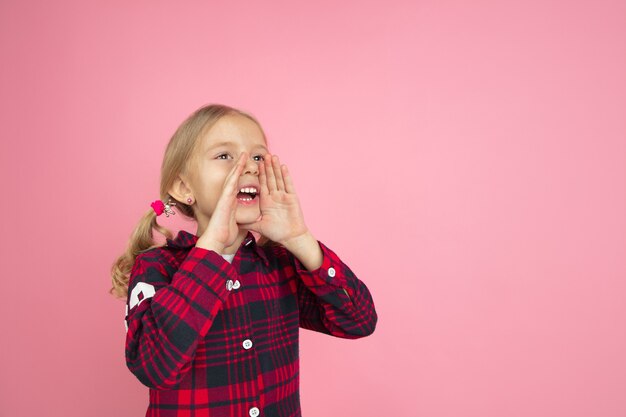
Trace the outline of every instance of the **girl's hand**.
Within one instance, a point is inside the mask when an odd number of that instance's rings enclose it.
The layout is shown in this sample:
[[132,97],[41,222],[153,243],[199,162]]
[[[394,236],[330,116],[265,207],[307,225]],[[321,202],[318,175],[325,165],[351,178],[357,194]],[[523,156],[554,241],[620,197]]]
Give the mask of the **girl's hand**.
[[292,180],[286,165],[280,165],[278,156],[267,153],[264,157],[264,161],[259,165],[260,195],[259,205],[261,214],[257,221],[240,225],[240,227],[254,231],[276,242],[283,244],[290,240],[304,235],[308,232]]
[[209,223],[206,229],[199,238],[196,245],[208,249],[212,249],[220,253],[224,248],[232,245],[238,236],[239,228],[236,221],[236,216],[238,187],[239,179],[243,170],[248,153],[242,152],[237,162],[228,175],[225,180],[222,193],[210,218]]

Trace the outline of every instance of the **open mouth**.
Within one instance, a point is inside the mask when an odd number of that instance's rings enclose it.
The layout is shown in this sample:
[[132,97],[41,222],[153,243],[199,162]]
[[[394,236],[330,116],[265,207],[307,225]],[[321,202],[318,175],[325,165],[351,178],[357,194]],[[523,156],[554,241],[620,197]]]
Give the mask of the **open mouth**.
[[247,188],[242,188],[237,195],[237,199],[242,202],[251,202],[256,199],[256,198],[258,194],[258,190],[252,187],[245,187]]

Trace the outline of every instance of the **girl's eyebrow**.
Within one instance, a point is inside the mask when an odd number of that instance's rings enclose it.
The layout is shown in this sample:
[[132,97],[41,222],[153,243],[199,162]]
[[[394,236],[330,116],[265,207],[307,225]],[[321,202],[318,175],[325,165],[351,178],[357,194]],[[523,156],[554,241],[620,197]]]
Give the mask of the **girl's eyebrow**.
[[[209,146],[208,150],[209,150],[222,146],[230,146],[234,144],[231,142],[223,141]],[[258,149],[259,148],[263,149],[267,152],[268,150],[265,145],[259,145],[256,145],[254,149]]]
[[223,141],[223,142],[216,143],[208,147],[209,151],[211,149],[222,146],[227,146],[232,145],[232,142]]

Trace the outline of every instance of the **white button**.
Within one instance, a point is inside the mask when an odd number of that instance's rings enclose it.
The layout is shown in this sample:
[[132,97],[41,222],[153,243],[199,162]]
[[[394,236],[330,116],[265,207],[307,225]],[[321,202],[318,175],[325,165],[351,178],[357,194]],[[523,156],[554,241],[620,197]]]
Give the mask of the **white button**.
[[240,284],[239,280],[236,280],[234,283],[232,288],[235,289],[236,289],[240,288],[241,284]]
[[249,239],[245,244],[245,246],[248,246],[251,242],[252,244],[252,239]]
[[252,417],[256,417],[259,416],[259,409],[256,407],[252,407],[249,411],[249,415]]
[[331,266],[328,270],[328,274],[330,277],[334,277],[335,276],[335,272],[336,272],[334,268],[332,267]]
[[243,343],[243,346],[246,350],[251,348],[252,346],[252,341],[250,339],[246,339]]
[[226,288],[229,290],[227,291],[231,291],[233,287],[233,281],[230,279],[228,279],[226,283]]

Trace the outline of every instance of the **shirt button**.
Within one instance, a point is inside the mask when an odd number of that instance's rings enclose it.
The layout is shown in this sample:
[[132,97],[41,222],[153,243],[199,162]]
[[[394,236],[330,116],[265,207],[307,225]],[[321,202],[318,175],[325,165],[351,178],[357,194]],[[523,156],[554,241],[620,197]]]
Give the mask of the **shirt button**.
[[250,339],[246,339],[243,343],[243,346],[246,350],[251,348],[252,346],[252,341]]
[[328,270],[328,274],[330,277],[334,277],[336,273],[335,269],[332,267],[331,266]]
[[233,285],[234,285],[232,280],[230,279],[228,279],[226,283],[226,287],[228,291],[231,291],[233,287]]
[[236,289],[240,288],[241,284],[240,284],[239,280],[236,280],[234,283],[232,288],[235,289]]
[[248,246],[251,242],[252,244],[252,239],[249,239],[245,244],[245,246]]
[[249,411],[249,415],[252,417],[257,417],[259,414],[259,409],[256,407],[252,407]]

